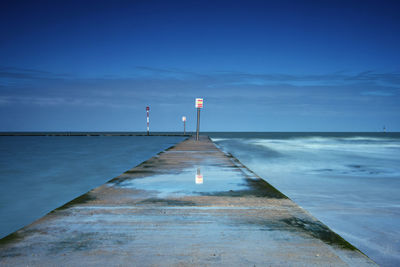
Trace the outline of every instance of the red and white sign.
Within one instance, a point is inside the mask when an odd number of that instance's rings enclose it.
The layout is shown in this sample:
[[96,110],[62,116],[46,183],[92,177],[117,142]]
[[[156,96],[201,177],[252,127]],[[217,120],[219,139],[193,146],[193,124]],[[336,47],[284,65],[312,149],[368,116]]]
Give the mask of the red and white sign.
[[199,174],[197,174],[195,178],[195,183],[198,184],[203,184],[203,175]]
[[186,116],[183,116],[182,119],[183,122],[187,121],[186,120]]
[[196,98],[195,105],[196,108],[203,108],[203,98]]

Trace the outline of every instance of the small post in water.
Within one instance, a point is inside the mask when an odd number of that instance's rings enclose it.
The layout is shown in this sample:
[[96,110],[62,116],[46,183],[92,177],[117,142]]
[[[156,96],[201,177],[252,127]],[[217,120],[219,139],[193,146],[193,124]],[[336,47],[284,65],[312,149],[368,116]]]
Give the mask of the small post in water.
[[186,135],[186,129],[185,125],[186,121],[186,116],[183,116],[182,118],[184,129],[184,135]]
[[146,107],[147,117],[147,136],[149,136],[149,110],[150,110],[149,106]]
[[200,109],[203,108],[203,98],[196,98],[195,105],[195,106],[197,109],[197,124],[196,137],[196,141],[200,140],[199,139],[200,122]]

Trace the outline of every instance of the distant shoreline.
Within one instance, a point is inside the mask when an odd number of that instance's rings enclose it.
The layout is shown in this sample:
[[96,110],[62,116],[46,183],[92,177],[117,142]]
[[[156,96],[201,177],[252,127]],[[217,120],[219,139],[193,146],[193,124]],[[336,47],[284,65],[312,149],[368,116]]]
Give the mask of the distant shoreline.
[[[0,136],[147,136],[147,133],[139,132],[0,132]],[[184,136],[188,137],[192,135],[190,134],[182,134],[171,132],[172,133],[157,132],[155,132],[150,134],[149,136]]]

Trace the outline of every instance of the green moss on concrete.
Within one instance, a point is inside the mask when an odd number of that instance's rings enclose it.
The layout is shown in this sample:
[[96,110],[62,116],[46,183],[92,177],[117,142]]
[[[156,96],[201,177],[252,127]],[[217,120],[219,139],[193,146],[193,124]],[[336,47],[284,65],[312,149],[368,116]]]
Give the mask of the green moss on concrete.
[[344,239],[339,235],[334,232],[325,225],[318,221],[311,221],[293,217],[291,218],[282,219],[281,222],[282,222],[291,228],[294,228],[295,231],[300,230],[308,233],[312,236],[319,239],[328,244],[337,246],[344,249],[353,250],[359,250]]
[[55,211],[60,210],[64,210],[69,208],[75,205],[79,204],[83,204],[91,201],[95,199],[96,198],[92,196],[90,192],[87,193],[82,195],[74,199],[60,207],[54,210]]
[[265,181],[261,179],[257,178],[255,179],[247,178],[245,179],[246,185],[249,189],[238,190],[220,191],[216,192],[206,193],[201,192],[200,194],[206,196],[220,196],[239,197],[243,197],[250,196],[270,198],[277,199],[285,199],[289,198],[274,187]]
[[17,232],[13,232],[15,233],[12,233],[8,235],[1,239],[0,240],[0,247],[15,241],[21,240],[22,238],[22,236]]

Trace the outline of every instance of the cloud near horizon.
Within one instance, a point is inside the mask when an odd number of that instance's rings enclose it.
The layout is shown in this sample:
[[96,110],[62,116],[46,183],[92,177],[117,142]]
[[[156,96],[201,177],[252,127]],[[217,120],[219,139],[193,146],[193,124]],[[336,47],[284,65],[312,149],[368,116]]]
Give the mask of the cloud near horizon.
[[[4,110],[14,110],[18,107],[29,106],[28,110],[35,112],[42,109],[52,112],[69,112],[73,114],[74,110],[81,109],[93,114],[118,109],[117,113],[122,112],[141,113],[144,106],[151,105],[156,111],[155,116],[177,117],[186,112],[192,112],[194,97],[205,97],[205,114],[212,120],[206,130],[221,130],[217,119],[213,120],[211,115],[214,111],[221,120],[233,116],[243,125],[253,125],[245,121],[247,117],[273,116],[272,121],[286,120],[291,117],[301,120],[316,120],[331,119],[337,121],[341,120],[347,125],[346,121],[356,118],[363,119],[373,116],[393,117],[393,112],[399,112],[400,73],[380,73],[369,71],[353,74],[342,72],[320,75],[312,74],[304,75],[282,74],[258,74],[242,72],[218,71],[207,73],[188,72],[175,69],[164,69],[140,66],[133,69],[130,75],[120,76],[103,74],[96,77],[78,77],[71,74],[55,73],[41,70],[0,67],[0,107]],[[240,130],[231,118],[233,124],[231,130]],[[286,122],[283,128],[290,131],[290,123]],[[174,130],[180,126],[175,124],[167,130]],[[76,121],[73,127],[78,127],[80,122]],[[257,126],[257,130],[263,130],[262,126]],[[158,130],[164,130],[166,123]],[[1,130],[9,130],[6,125]],[[21,111],[20,117],[25,117]]]

